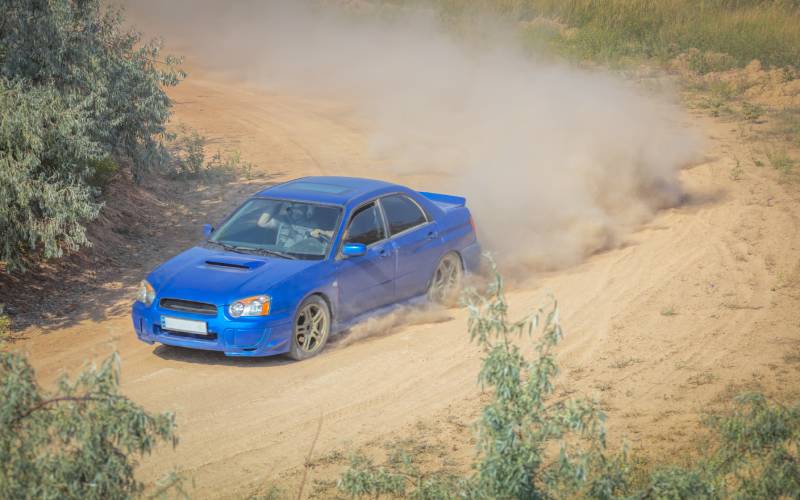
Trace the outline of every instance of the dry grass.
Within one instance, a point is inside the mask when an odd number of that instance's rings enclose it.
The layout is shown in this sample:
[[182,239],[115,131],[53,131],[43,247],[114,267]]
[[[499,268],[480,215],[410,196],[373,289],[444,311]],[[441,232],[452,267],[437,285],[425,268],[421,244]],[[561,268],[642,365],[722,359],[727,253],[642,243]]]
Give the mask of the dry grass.
[[[524,23],[530,43],[548,45],[559,50],[574,53],[577,57],[613,61],[628,57],[642,57],[668,59],[691,51],[690,64],[694,70],[703,73],[743,66],[755,58],[770,66],[800,66],[800,3],[795,0],[708,0],[701,2],[688,0],[377,0],[392,4],[433,4],[439,8],[445,18],[458,22],[467,17],[476,17],[488,11]],[[559,24],[578,30],[559,30],[550,23],[534,22],[542,17],[555,20]]]

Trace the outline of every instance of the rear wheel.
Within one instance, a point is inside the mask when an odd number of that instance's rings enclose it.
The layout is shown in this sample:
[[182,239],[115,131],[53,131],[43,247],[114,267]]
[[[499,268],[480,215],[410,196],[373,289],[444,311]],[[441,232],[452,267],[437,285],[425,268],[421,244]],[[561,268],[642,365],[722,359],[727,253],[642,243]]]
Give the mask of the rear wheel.
[[320,297],[315,295],[308,298],[301,304],[295,317],[289,355],[292,359],[299,360],[307,359],[317,354],[324,348],[329,336],[331,321],[330,312],[326,302]]
[[444,305],[450,306],[455,305],[459,297],[462,285],[463,271],[460,258],[456,253],[448,253],[440,261],[432,277],[429,285],[428,296],[429,300]]

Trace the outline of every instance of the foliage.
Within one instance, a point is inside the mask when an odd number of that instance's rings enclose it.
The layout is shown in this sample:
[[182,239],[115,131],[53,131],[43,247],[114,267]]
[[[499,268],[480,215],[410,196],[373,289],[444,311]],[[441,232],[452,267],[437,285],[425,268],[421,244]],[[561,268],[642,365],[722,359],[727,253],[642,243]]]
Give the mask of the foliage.
[[132,165],[134,176],[139,180],[151,168],[166,161],[167,153],[161,142],[171,105],[163,87],[177,84],[182,76],[171,56],[159,61],[160,46],[153,42],[143,42],[139,34],[123,28],[120,12],[103,7],[102,0],[3,0],[0,24],[0,235],[0,260],[10,270],[23,268],[27,256],[51,258],[88,244],[83,224],[98,214],[99,208],[93,197],[113,176],[121,162]]
[[[478,379],[481,386],[491,390],[492,400],[484,409],[478,427],[478,459],[474,466],[476,473],[468,479],[461,480],[450,477],[425,477],[408,462],[395,460],[388,469],[378,467],[362,457],[356,457],[339,482],[340,489],[353,496],[386,494],[405,495],[407,486],[413,485],[412,494],[422,498],[464,497],[469,498],[537,498],[551,495],[566,496],[582,495],[609,497],[620,493],[626,486],[626,454],[608,455],[605,444],[604,416],[593,401],[582,399],[565,401],[555,398],[554,391],[558,370],[552,351],[562,335],[556,302],[546,309],[541,308],[517,321],[510,321],[501,278],[497,272],[485,295],[472,292],[467,296],[470,336],[484,351],[484,359]],[[561,449],[555,458],[547,453],[554,445]],[[535,354],[530,362],[524,354],[531,346]],[[421,492],[436,492],[430,496]]]
[[[509,321],[502,280],[495,271],[495,278],[484,297],[473,293],[469,300],[469,336],[483,348],[485,355],[479,377],[480,385],[493,389],[493,399],[484,409],[479,428],[479,460],[474,484],[481,496],[505,498],[531,498],[544,495],[546,491],[558,491],[566,495],[584,491],[612,496],[624,486],[624,456],[608,457],[605,448],[604,415],[592,401],[581,399],[562,401],[554,398],[554,382],[558,369],[552,350],[562,337],[558,308],[555,302],[549,310],[541,309],[514,322]],[[534,340],[532,361],[527,360],[515,338]],[[557,443],[561,450],[557,459],[549,461],[545,450]]]
[[744,119],[748,121],[755,122],[765,113],[765,109],[763,106],[746,102],[742,102],[742,115]]
[[61,256],[64,249],[73,250],[88,243],[82,221],[95,217],[100,209],[84,179],[90,175],[90,161],[99,159],[100,147],[89,138],[87,130],[91,125],[83,108],[70,106],[55,90],[46,87],[25,90],[21,83],[11,83],[0,79],[0,201],[0,261],[5,261],[10,269],[23,266],[23,257],[28,251],[40,249],[45,258]]
[[770,402],[761,394],[748,394],[737,397],[731,411],[706,417],[705,424],[711,432],[710,444],[698,452],[699,459],[676,458],[689,465],[680,466],[669,463],[645,468],[624,452],[613,454],[606,449],[603,414],[594,403],[585,399],[561,400],[554,395],[554,380],[559,371],[552,351],[562,335],[556,304],[537,310],[519,320],[510,322],[501,278],[496,274],[485,295],[468,294],[470,337],[483,348],[484,358],[478,380],[492,394],[478,424],[478,452],[472,476],[464,478],[421,471],[407,454],[395,453],[384,466],[357,454],[338,481],[339,490],[353,497],[465,498],[469,499],[512,498],[796,498],[800,489],[800,405],[789,407]]
[[200,175],[204,170],[206,138],[198,133],[196,130],[190,130],[185,127],[179,127],[178,132],[170,137],[168,148],[171,154],[171,158],[169,174],[174,177],[195,177]]
[[[152,415],[119,393],[119,358],[115,355],[104,362],[100,368],[92,367],[80,374],[74,382],[62,377],[53,393],[45,392],[37,385],[32,367],[22,355],[0,352],[0,498],[69,498],[92,499],[125,498],[141,493],[144,486],[133,476],[138,457],[150,452],[161,441],[177,444],[174,415],[168,413]],[[174,474],[160,488],[177,486]]]
[[11,328],[11,321],[9,317],[4,314],[5,310],[4,304],[0,304],[0,347],[2,347],[6,340]]
[[101,190],[107,186],[116,175],[119,170],[119,165],[110,155],[102,158],[92,159],[88,161],[89,170],[93,173],[91,175],[87,180],[88,184],[93,187]]
[[455,498],[465,490],[466,484],[465,480],[448,474],[426,474],[415,464],[411,456],[405,450],[399,449],[392,454],[387,467],[376,466],[373,461],[363,455],[357,454],[351,457],[350,466],[342,475],[338,482],[339,489],[355,497],[365,496],[376,497],[387,495],[409,498],[418,500]]
[[794,166],[794,163],[785,149],[774,149],[766,152],[767,159],[772,167],[784,174],[789,174],[792,170]]
[[[734,66],[743,66],[757,58],[767,65],[800,67],[800,26],[796,21],[800,13],[800,4],[795,0],[707,0],[700,2],[691,0],[376,0],[388,4],[434,4],[448,22],[457,23],[487,11],[504,16],[514,21],[524,21],[526,35],[534,45],[541,46],[543,37],[547,45],[561,53],[609,62],[632,57],[656,58],[666,60],[685,53],[690,55],[689,64],[696,71],[702,73],[727,69]],[[570,29],[564,30],[555,38],[548,23],[531,22],[541,18],[553,19]]]
[[167,149],[170,155],[168,173],[172,178],[215,180],[229,179],[239,172],[249,180],[253,175],[253,165],[242,160],[239,152],[235,151],[224,156],[219,150],[206,161],[206,150],[207,138],[194,130],[180,125],[174,134],[168,134]]
[[135,175],[140,176],[160,159],[166,159],[158,137],[165,132],[165,124],[170,114],[171,102],[162,88],[177,84],[183,75],[176,67],[178,61],[170,56],[160,61],[160,44],[155,42],[143,42],[140,34],[123,28],[121,11],[103,7],[101,0],[82,0],[78,2],[67,0],[4,0],[4,19],[0,26],[0,75],[9,79],[23,81],[35,87],[50,86],[56,89],[70,106],[82,105],[91,124],[88,131],[92,140],[102,147],[104,153],[120,155],[133,161]]

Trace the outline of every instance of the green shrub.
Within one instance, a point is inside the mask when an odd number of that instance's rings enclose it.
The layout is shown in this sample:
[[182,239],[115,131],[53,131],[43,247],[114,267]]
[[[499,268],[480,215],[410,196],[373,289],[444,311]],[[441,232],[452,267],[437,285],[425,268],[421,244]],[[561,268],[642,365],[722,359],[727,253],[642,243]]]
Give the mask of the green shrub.
[[165,124],[170,114],[171,102],[162,87],[176,85],[183,75],[176,67],[177,60],[169,56],[161,60],[159,43],[144,42],[139,34],[123,27],[120,11],[104,8],[102,0],[84,0],[77,2],[70,0],[5,0],[3,4],[3,21],[0,25],[0,74],[8,79],[23,81],[29,86],[51,86],[64,96],[65,102],[71,106],[82,106],[91,125],[87,131],[93,141],[102,147],[104,153],[123,156],[131,160],[138,179],[156,164],[166,160],[159,137],[165,133]]
[[[800,489],[800,404],[790,407],[768,401],[762,394],[748,394],[737,397],[731,410],[707,417],[704,422],[711,433],[709,443],[695,455],[701,458],[679,457],[673,459],[689,465],[674,465],[669,458],[662,464],[645,466],[624,452],[608,453],[604,429],[605,416],[594,402],[585,399],[565,400],[554,396],[554,378],[559,371],[552,351],[562,335],[556,303],[510,322],[501,278],[496,274],[485,295],[468,294],[469,334],[485,353],[478,382],[490,391],[491,398],[484,408],[478,426],[478,452],[471,477],[460,477],[421,471],[408,454],[395,453],[384,466],[359,455],[354,456],[349,467],[341,476],[337,485],[342,492],[354,497],[465,498],[470,499],[511,498],[796,498]],[[524,353],[533,352],[530,360]]]
[[0,259],[11,269],[24,267],[24,257],[34,252],[46,258],[59,257],[65,250],[73,250],[88,243],[83,222],[97,215],[99,207],[93,200],[92,191],[85,181],[91,174],[90,161],[99,160],[100,146],[89,138],[88,128],[90,123],[83,108],[70,106],[55,89],[44,87],[26,90],[21,83],[12,84],[0,78],[0,215]]
[[[137,458],[152,451],[159,442],[165,441],[177,445],[174,416],[168,413],[152,415],[119,393],[119,358],[115,355],[105,361],[99,369],[93,367],[80,374],[73,383],[63,377],[53,393],[44,392],[36,383],[33,369],[23,355],[0,352],[0,498],[47,498],[92,499],[127,498],[142,492],[144,486],[134,475]],[[174,475],[159,485],[160,491],[180,484]]]
[[762,106],[757,104],[753,104],[746,101],[742,103],[742,115],[745,120],[749,121],[754,122],[764,115],[766,109]]
[[[607,498],[624,492],[628,468],[624,454],[608,455],[605,444],[604,415],[593,402],[585,399],[562,400],[554,396],[554,379],[559,371],[552,351],[562,335],[557,304],[536,311],[516,321],[509,320],[502,279],[496,274],[485,294],[470,293],[467,297],[470,316],[468,329],[471,339],[483,349],[484,357],[478,379],[481,386],[490,390],[493,399],[484,407],[478,426],[478,454],[473,477],[461,480],[450,477],[425,477],[406,461],[395,461],[390,468],[381,468],[362,458],[356,457],[339,481],[339,489],[353,496],[386,494],[407,495],[418,498],[545,498],[552,495],[564,497],[583,495]],[[529,361],[523,353],[532,347],[536,355]],[[560,450],[556,457],[548,453],[555,446]]]
[[196,131],[181,127],[176,134],[172,135],[167,147],[170,153],[170,161],[169,174],[174,177],[196,177],[203,173],[205,169],[205,150],[206,138]]
[[87,180],[88,184],[100,190],[104,189],[118,173],[119,167],[115,160],[109,156],[97,159],[90,159],[87,163],[88,168],[91,173]]
[[92,196],[113,177],[121,161],[132,165],[134,177],[140,180],[153,166],[165,164],[168,154],[162,143],[171,103],[163,87],[177,84],[182,75],[176,68],[177,61],[169,56],[161,60],[158,43],[143,41],[138,33],[125,29],[118,11],[106,9],[100,0],[3,0],[0,24],[0,235],[0,268],[8,270],[21,269],[28,258],[56,257],[87,244],[84,224],[97,215],[99,208]]
[[766,156],[772,167],[779,171],[785,175],[790,173],[794,167],[794,163],[793,161],[785,149],[774,149],[766,152]]

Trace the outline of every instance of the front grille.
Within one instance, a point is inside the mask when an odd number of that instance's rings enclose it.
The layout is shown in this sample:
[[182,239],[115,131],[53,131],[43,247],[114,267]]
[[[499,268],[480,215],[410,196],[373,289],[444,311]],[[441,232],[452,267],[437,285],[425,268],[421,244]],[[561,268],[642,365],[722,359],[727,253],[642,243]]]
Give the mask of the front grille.
[[160,307],[164,309],[212,316],[216,316],[217,312],[217,307],[212,304],[178,299],[164,298],[160,300]]

